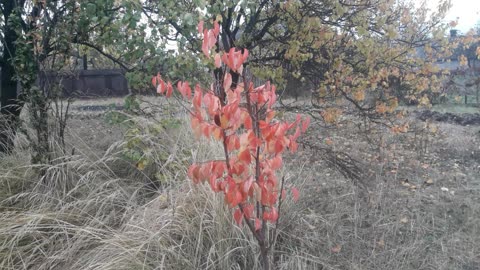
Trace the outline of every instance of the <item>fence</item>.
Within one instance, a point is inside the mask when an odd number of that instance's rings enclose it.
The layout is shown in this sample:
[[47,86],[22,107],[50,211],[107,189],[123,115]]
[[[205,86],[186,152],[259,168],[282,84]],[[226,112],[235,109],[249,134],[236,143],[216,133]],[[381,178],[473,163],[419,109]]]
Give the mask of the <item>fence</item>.
[[[128,82],[121,70],[114,69],[110,70],[81,70],[70,72],[52,72],[54,71],[41,72],[37,81],[38,84],[59,85],[64,97],[78,97],[82,98],[93,97],[101,97],[124,96],[129,94]],[[18,85],[18,94],[22,92],[20,85]],[[1,78],[1,69],[0,71],[0,80]]]
[[128,83],[122,71],[120,70],[82,70],[68,73],[50,72],[44,72],[39,77],[39,82],[46,82],[50,84],[57,84],[61,86],[63,96],[68,97],[100,97],[123,96],[129,94]]

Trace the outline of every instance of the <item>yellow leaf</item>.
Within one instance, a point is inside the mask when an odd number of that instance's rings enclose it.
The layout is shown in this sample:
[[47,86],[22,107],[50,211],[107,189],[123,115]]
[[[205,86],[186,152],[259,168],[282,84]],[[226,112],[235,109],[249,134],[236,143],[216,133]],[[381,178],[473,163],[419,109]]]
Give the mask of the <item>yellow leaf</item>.
[[354,94],[354,96],[353,96],[356,101],[363,101],[365,98],[365,92],[362,90],[358,90],[360,91],[356,91]]
[[467,66],[468,64],[468,59],[462,54],[459,58],[460,66]]
[[387,112],[387,108],[385,104],[381,102],[380,102],[378,103],[377,103],[376,107],[376,111],[381,114],[385,114],[383,113]]
[[136,165],[137,169],[141,171],[145,169],[146,165],[146,161],[144,160],[139,161]]
[[341,114],[341,110],[334,108],[329,108],[327,109],[321,113],[325,122],[331,124],[337,122]]

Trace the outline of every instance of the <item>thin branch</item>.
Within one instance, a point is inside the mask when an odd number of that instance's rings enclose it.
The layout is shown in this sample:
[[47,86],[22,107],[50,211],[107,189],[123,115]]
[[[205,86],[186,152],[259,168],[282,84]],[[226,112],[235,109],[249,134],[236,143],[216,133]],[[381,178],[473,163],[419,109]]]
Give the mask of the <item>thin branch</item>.
[[269,249],[274,247],[276,242],[277,236],[277,229],[278,227],[281,214],[281,208],[283,200],[282,198],[283,188],[284,188],[285,176],[282,177],[282,178],[280,190],[278,198],[279,203],[278,208],[278,217],[275,223],[275,225],[273,233],[273,237],[270,243],[269,244]]

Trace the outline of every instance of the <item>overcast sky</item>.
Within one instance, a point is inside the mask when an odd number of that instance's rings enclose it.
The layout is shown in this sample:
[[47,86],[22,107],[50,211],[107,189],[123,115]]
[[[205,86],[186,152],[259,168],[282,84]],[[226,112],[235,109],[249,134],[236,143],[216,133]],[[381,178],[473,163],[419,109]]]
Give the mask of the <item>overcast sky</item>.
[[[456,19],[458,17],[458,21],[459,23],[456,28],[460,30],[461,32],[466,33],[470,29],[476,25],[480,20],[480,0],[451,0],[453,6],[448,13],[447,17],[447,21],[451,21]],[[435,7],[439,0],[426,0],[434,7]]]

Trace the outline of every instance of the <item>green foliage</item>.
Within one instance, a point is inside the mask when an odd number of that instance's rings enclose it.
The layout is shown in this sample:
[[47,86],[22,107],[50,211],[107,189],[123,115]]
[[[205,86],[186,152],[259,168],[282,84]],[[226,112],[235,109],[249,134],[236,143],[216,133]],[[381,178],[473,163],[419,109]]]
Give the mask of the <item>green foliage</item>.
[[171,148],[164,146],[160,147],[155,139],[166,135],[167,134],[176,134],[180,132],[179,128],[184,124],[181,120],[173,118],[166,118],[154,123],[140,123],[141,118],[136,118],[137,122],[132,119],[130,126],[125,135],[125,142],[122,148],[122,155],[124,159],[135,165],[138,170],[142,171],[146,171],[160,184],[166,184],[175,177],[171,177],[185,168],[191,154],[189,151],[177,153],[178,156],[174,158],[171,157]]
[[[205,21],[206,27],[211,27],[212,19],[221,19],[220,50],[228,51],[231,47],[246,48],[252,53],[247,64],[248,71],[258,78],[271,80],[280,85],[288,85],[288,79],[300,80],[305,87],[294,91],[314,92],[312,102],[327,119],[332,110],[340,110],[346,106],[364,116],[373,117],[384,116],[394,111],[400,99],[420,99],[429,91],[438,91],[445,76],[435,66],[436,60],[451,54],[451,47],[445,34],[448,28],[442,20],[450,6],[449,1],[442,1],[430,15],[425,6],[416,7],[409,2],[379,1],[360,1],[354,5],[337,1],[259,1],[231,0],[227,1],[194,1],[186,6],[182,2],[166,1],[157,1],[161,17],[165,17],[165,24],[176,30],[168,37],[178,42],[178,51],[200,50],[199,36],[191,17]],[[164,77],[174,78],[169,72],[178,73],[174,68],[160,71]],[[416,52],[425,50],[427,55],[420,57]],[[436,73],[436,79],[429,79]]]
[[140,109],[140,103],[136,97],[135,95],[129,95],[131,96],[127,96],[124,101],[124,107],[126,111],[139,111]]

